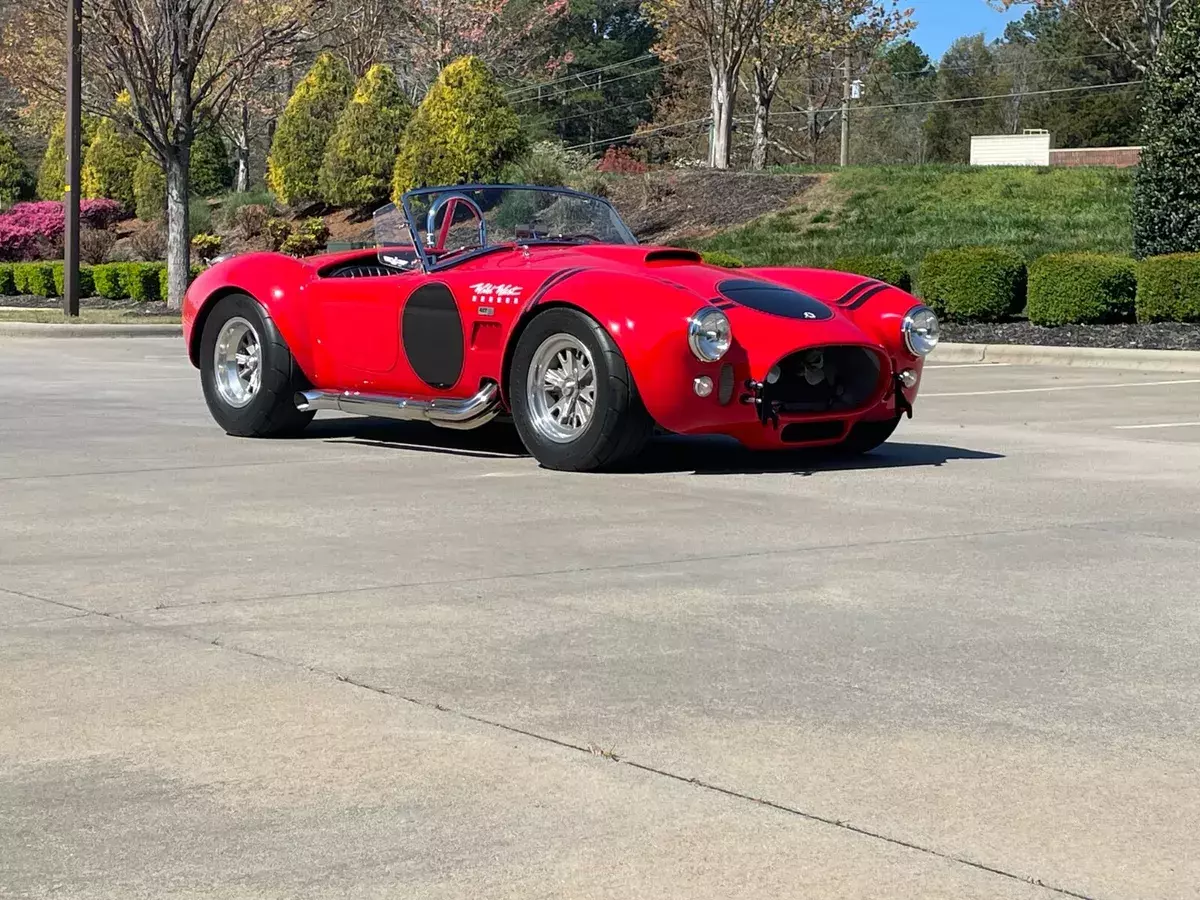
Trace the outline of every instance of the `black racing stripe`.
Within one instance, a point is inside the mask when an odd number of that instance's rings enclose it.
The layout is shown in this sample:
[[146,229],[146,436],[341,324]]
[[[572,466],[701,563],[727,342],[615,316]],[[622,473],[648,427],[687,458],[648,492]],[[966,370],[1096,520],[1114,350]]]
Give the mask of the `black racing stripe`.
[[844,308],[851,310],[857,309],[863,305],[870,299],[881,292],[886,290],[891,286],[887,284],[881,283],[862,294],[855,300]]
[[850,302],[856,295],[872,286],[880,284],[881,283],[870,278],[859,283],[854,286],[838,299],[833,302],[838,305],[844,305]]
[[575,267],[557,271],[547,278],[530,299],[528,306],[532,306],[540,302],[549,290],[577,274],[588,270],[583,267]]

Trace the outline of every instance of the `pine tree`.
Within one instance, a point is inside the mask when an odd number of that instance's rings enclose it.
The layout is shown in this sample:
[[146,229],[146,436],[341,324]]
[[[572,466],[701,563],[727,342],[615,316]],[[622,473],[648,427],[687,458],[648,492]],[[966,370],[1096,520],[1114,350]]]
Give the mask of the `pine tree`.
[[0,132],[0,206],[6,207],[28,196],[33,185],[32,179],[28,170],[18,152],[11,137],[6,132]]
[[283,203],[294,204],[319,198],[319,174],[328,140],[353,88],[353,78],[344,62],[330,53],[323,53],[298,85],[278,122],[268,159],[267,184]]
[[1135,186],[1133,213],[1134,251],[1139,258],[1170,253],[1200,251],[1200,80],[1200,0],[1178,0],[1147,78],[1143,116],[1143,149]]
[[474,56],[460,58],[444,68],[405,129],[393,179],[393,193],[395,197],[415,187],[494,180],[505,163],[520,156],[527,144],[518,116],[509,105],[499,84],[481,60]]
[[190,190],[194,196],[206,198],[214,196],[228,190],[232,184],[232,171],[229,158],[229,151],[217,129],[211,122],[207,121],[197,129],[191,149],[190,162]]
[[320,193],[325,202],[337,206],[363,206],[386,201],[403,131],[412,114],[412,109],[402,92],[391,69],[382,65],[375,65],[358,81],[353,98],[342,113],[327,147],[319,178]]
[[[114,119],[105,117],[96,128],[95,135],[84,155],[81,173],[81,189],[83,198],[98,198],[105,197],[119,201],[132,210],[135,205],[133,175],[143,148],[141,140],[122,131]],[[118,105],[128,102],[127,98],[119,98]]]
[[163,167],[154,154],[147,149],[141,156],[134,171],[133,182],[136,216],[143,221],[150,221],[164,217],[166,202],[166,177]]

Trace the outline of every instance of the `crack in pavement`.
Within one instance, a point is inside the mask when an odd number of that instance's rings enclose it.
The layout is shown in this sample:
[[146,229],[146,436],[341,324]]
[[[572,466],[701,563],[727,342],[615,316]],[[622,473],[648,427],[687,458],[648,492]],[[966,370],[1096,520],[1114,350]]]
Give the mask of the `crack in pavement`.
[[[167,635],[326,678],[363,690],[509,733],[519,735],[564,749],[593,756],[597,755],[596,746],[587,746],[444,705],[438,702],[411,696],[320,666],[225,643],[218,638],[209,638],[172,628],[145,624],[116,613],[105,612],[8,589],[0,589],[7,593],[116,621],[124,625],[162,635]],[[952,853],[768,799],[759,797],[696,777],[690,777],[608,752],[600,752],[602,757],[617,765],[625,765],[643,772],[738,800],[746,801],[818,824],[903,848],[1077,900],[1099,900],[1094,896]]]

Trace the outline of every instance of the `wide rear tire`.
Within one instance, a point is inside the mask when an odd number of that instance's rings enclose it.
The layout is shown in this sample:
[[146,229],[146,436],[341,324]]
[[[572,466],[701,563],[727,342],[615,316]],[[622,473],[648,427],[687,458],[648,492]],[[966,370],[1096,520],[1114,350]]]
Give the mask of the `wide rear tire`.
[[521,335],[514,352],[508,387],[514,423],[525,447],[546,468],[571,471],[588,471],[608,468],[637,456],[651,436],[655,424],[643,405],[623,355],[601,325],[577,310],[556,307],[537,315]]
[[294,401],[295,393],[310,386],[273,321],[258,302],[246,294],[232,294],[219,300],[205,321],[201,339],[199,359],[204,396],[213,418],[230,435],[252,437],[275,437],[296,435],[308,425],[315,413],[298,411]]

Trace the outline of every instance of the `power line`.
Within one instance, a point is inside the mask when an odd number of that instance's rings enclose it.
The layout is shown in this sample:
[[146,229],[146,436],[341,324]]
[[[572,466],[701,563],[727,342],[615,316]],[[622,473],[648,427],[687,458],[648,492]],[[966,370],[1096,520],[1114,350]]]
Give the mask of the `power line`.
[[[632,78],[638,78],[659,70],[663,70],[689,63],[700,57],[677,61],[669,63],[664,63],[633,73],[603,80],[603,85],[609,85]],[[579,90],[597,89],[598,85],[594,84],[580,84],[557,90],[546,97],[541,97],[533,95],[516,99],[510,102],[514,104],[537,101],[548,101]],[[580,73],[578,77],[582,77],[585,73]]]
[[549,120],[539,122],[539,124],[546,126],[553,125],[580,118],[584,118],[594,116],[598,114],[626,109],[633,106],[652,103],[651,97],[643,97],[617,106],[607,105],[600,109],[595,109]]
[[[1142,80],[1041,90],[957,98],[949,98],[867,106],[853,107],[852,112],[857,113],[922,106],[946,105],[1033,96],[1053,95],[1116,88],[1127,88],[1143,84]],[[701,118],[595,140],[567,147],[568,150],[589,149],[597,145],[619,141],[680,127],[711,122],[711,115]],[[841,106],[777,114],[769,118],[783,118],[812,115],[823,113],[840,112]],[[734,121],[744,122],[753,121],[752,116],[735,116]]]
[[657,59],[653,53],[646,53],[630,59],[585,71],[564,75],[548,81],[529,84],[511,89],[505,92],[505,97],[527,90],[538,89],[558,83],[623,67],[645,59]]

